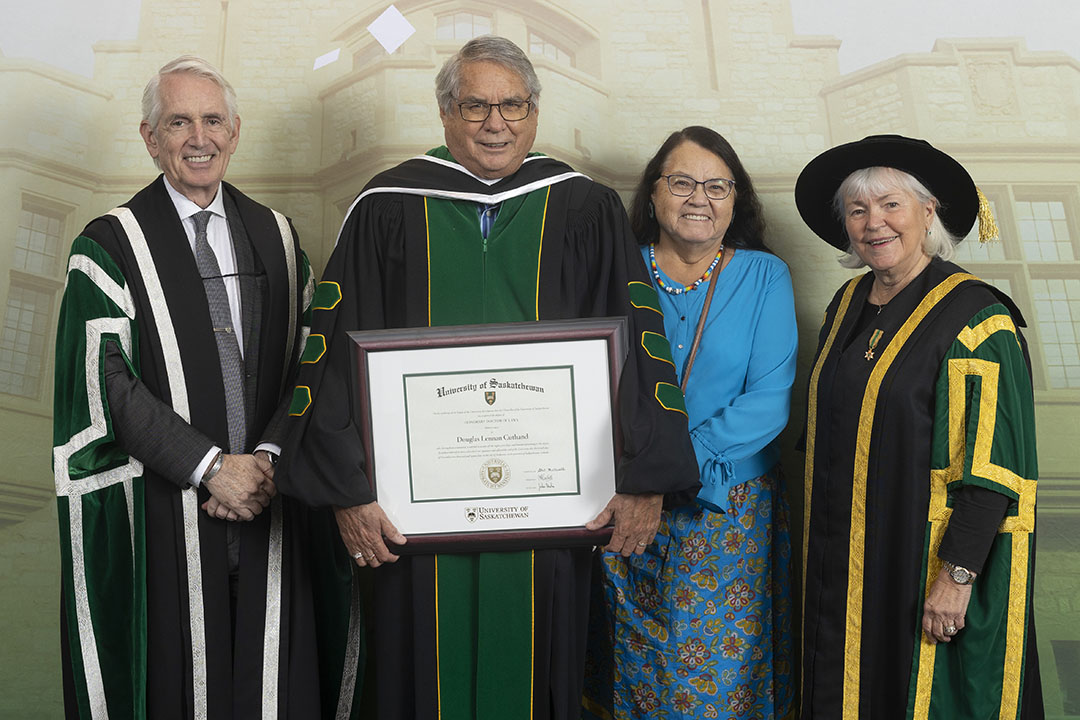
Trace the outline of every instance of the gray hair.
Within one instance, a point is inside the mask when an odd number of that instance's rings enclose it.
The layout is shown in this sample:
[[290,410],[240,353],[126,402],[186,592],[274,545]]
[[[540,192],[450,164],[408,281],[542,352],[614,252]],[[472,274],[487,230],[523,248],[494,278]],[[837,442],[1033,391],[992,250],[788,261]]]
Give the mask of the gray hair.
[[[929,257],[949,261],[954,256],[955,246],[960,240],[947,230],[941,220],[939,210],[941,205],[937,198],[915,177],[904,171],[892,167],[875,166],[860,169],[853,172],[842,182],[833,198],[833,208],[846,232],[845,215],[845,203],[848,199],[877,197],[898,190],[910,193],[922,204],[932,203],[935,209],[929,230],[923,241],[923,250]],[[843,267],[854,269],[865,267],[864,263],[851,247],[850,238],[846,254],[838,260]]]
[[225,99],[229,128],[233,128],[238,113],[236,92],[231,85],[216,68],[201,58],[191,55],[183,55],[164,65],[150,80],[145,87],[142,98],[142,121],[148,124],[152,131],[156,131],[162,110],[162,104],[160,96],[160,84],[163,76],[174,73],[186,73],[210,80],[220,87]]
[[436,77],[436,96],[439,107],[445,113],[450,113],[460,90],[462,69],[465,64],[476,62],[490,62],[502,66],[515,73],[525,85],[534,107],[538,107],[541,85],[530,60],[518,46],[506,38],[492,35],[482,35],[470,40],[455,54],[446,61]]

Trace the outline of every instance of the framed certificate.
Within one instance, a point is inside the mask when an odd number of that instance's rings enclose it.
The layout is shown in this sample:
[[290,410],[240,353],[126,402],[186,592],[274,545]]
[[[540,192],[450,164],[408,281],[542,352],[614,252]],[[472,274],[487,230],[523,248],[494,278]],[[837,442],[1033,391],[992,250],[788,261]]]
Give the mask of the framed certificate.
[[583,526],[602,510],[615,492],[615,460],[619,448],[616,405],[618,380],[627,349],[625,320],[621,318],[592,319],[359,332],[350,333],[356,349],[358,399],[369,479],[379,504],[409,542],[394,552],[501,550],[606,543],[611,530],[587,531]]

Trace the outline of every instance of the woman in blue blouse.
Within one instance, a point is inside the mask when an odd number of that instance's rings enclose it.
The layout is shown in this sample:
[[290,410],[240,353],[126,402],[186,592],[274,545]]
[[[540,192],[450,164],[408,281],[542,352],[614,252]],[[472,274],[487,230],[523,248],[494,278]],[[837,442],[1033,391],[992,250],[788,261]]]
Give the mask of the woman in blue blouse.
[[726,139],[706,127],[688,127],[671,135],[647,165],[632,204],[631,219],[658,292],[675,365],[685,392],[692,441],[700,466],[702,489],[695,504],[665,509],[658,535],[642,556],[604,553],[605,595],[614,620],[614,717],[619,718],[747,717],[781,718],[789,714],[793,699],[791,651],[790,542],[787,507],[780,484],[777,437],[787,424],[796,361],[797,335],[791,282],[786,264],[765,248],[762,209],[749,177]]

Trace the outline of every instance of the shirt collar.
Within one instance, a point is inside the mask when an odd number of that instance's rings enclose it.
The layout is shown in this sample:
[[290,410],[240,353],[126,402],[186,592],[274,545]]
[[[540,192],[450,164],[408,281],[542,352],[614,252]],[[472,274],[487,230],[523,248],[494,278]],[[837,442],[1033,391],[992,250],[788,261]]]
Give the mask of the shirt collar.
[[208,207],[202,208],[175,189],[170,183],[167,177],[163,175],[164,184],[168,194],[179,216],[182,221],[205,209],[222,218],[226,217],[220,183],[214,199]]

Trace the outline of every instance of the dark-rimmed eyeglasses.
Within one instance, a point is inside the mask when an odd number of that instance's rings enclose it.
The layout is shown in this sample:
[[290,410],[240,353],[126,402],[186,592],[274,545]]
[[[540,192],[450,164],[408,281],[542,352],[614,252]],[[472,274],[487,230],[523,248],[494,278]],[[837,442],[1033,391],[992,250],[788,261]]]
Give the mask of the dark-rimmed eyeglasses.
[[702,185],[706,196],[714,200],[724,200],[730,195],[736,184],[734,180],[723,178],[714,178],[703,181],[698,181],[691,177],[680,174],[672,174],[670,175],[661,175],[660,178],[666,179],[669,190],[673,195],[680,197],[688,197],[694,194],[698,185]]
[[533,105],[532,101],[509,100],[501,103],[490,103],[474,101],[459,102],[458,107],[462,119],[469,122],[484,122],[489,116],[492,108],[497,108],[503,120],[511,122],[523,120],[529,116]]

